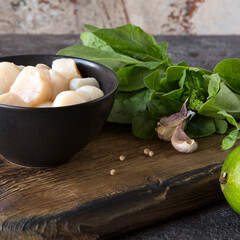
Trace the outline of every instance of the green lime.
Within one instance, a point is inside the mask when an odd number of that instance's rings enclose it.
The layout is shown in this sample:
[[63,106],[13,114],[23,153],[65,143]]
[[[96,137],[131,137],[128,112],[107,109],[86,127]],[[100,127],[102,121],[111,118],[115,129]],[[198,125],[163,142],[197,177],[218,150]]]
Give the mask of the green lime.
[[238,146],[230,153],[224,162],[222,167],[221,174],[219,179],[222,191],[227,201],[232,208],[239,214],[240,214],[240,146]]

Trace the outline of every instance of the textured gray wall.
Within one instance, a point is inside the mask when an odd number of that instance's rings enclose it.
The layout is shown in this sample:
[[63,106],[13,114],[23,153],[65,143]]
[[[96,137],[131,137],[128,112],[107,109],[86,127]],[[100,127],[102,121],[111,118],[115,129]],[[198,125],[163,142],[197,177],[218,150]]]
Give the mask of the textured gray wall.
[[208,35],[209,34],[240,34],[240,0],[50,0],[0,0],[0,33],[51,33],[55,34],[70,33],[80,33],[83,29],[83,23],[92,24],[101,27],[112,27],[122,25],[128,22],[141,26],[146,31],[151,34],[162,34],[166,35],[177,34],[183,35],[188,34]]

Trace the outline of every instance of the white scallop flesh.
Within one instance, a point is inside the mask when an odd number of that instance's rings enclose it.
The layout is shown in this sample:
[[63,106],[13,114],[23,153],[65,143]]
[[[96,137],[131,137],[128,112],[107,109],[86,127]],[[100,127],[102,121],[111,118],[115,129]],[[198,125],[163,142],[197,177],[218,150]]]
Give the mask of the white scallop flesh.
[[35,66],[38,68],[43,68],[47,70],[50,70],[51,68],[45,64],[41,63],[40,63]]
[[24,102],[26,102],[30,107],[38,105],[41,103],[49,100],[51,96],[50,74],[48,70],[31,66],[26,66],[20,73],[12,86],[11,85],[10,92],[11,92],[16,94],[22,98]]
[[17,67],[18,67],[21,72],[25,67],[24,65],[23,65],[17,65]]
[[37,107],[43,108],[46,107],[52,107],[52,102],[51,101],[48,101],[41,103],[38,105],[35,106]]
[[57,107],[73,105],[82,103],[87,102],[75,91],[67,90],[69,91],[64,91],[58,94],[54,101],[52,105],[53,107]]
[[0,95],[0,104],[10,105],[12,106],[16,106],[27,107],[27,104],[17,95],[13,93],[9,92],[5,93]]
[[80,89],[80,88],[75,91],[86,101],[90,101],[91,99],[91,98],[90,94],[86,91],[82,89]]
[[17,77],[21,71],[18,66],[13,63],[7,62],[1,62],[0,65],[0,94],[1,94],[5,93],[9,91],[11,86],[15,81]]
[[87,77],[89,78],[75,78],[70,81],[70,90],[75,90],[83,86],[87,85],[96,87],[100,89],[99,83],[98,82],[95,78],[91,77]]
[[69,84],[68,80],[65,78],[59,73],[51,69],[52,70],[49,70],[50,77],[51,91],[51,96],[50,100],[53,101],[59,93],[64,91],[68,90]]
[[89,93],[91,100],[93,100],[101,97],[105,95],[104,94],[102,90],[96,87],[92,86],[86,86],[88,85],[84,86],[83,86],[77,89],[76,91],[82,90],[87,92],[88,93]]
[[64,58],[60,59],[57,59],[53,61],[52,65],[52,69],[58,72],[69,81],[75,78],[77,78],[81,77],[81,75],[78,69],[74,60],[69,58]]

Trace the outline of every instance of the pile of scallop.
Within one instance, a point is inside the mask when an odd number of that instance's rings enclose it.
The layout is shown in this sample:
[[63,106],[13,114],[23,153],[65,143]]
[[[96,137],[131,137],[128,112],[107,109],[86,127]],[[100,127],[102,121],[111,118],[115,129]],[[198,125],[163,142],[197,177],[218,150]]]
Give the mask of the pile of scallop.
[[0,62],[0,104],[25,107],[58,107],[72,105],[87,102],[104,96],[103,92],[100,88],[98,81],[94,77],[82,78],[81,74],[78,69],[74,60],[67,58],[62,58],[52,61],[52,68],[51,68],[44,64],[38,64],[35,66],[18,66],[10,62]]

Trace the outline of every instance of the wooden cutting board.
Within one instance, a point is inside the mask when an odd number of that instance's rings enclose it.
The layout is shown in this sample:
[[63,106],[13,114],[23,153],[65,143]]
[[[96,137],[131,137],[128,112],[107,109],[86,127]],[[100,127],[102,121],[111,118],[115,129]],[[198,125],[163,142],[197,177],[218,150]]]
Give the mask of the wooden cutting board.
[[[108,238],[148,225],[165,220],[180,214],[200,207],[223,198],[218,182],[221,166],[229,151],[220,151],[222,136],[216,135],[198,140],[199,146],[198,150],[191,154],[182,154],[175,151],[169,142],[164,142],[157,139],[146,141],[135,138],[132,134],[128,126],[107,124],[98,137],[82,150],[72,159],[64,164],[55,168],[41,169],[34,169],[19,167],[8,163],[2,158],[0,166],[0,239],[49,239],[53,240],[68,239],[97,239],[101,237]],[[148,148],[154,151],[154,156],[150,157],[143,154],[143,149]],[[118,160],[120,155],[125,155],[126,159],[122,161]],[[111,169],[117,170],[115,175],[110,174]]]

